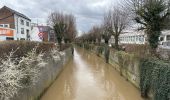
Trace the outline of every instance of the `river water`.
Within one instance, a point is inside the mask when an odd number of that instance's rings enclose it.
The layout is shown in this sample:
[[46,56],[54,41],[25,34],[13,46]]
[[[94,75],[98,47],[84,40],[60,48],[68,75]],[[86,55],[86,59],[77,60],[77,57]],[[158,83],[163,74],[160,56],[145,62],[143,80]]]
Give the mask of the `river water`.
[[56,80],[53,84],[42,97],[41,100],[144,100],[140,97],[140,93],[138,89],[133,86],[122,77],[121,77],[119,73],[113,69],[113,67],[108,64],[105,63],[104,60],[89,52],[83,49],[77,48],[75,50],[73,59],[66,65],[63,71]]

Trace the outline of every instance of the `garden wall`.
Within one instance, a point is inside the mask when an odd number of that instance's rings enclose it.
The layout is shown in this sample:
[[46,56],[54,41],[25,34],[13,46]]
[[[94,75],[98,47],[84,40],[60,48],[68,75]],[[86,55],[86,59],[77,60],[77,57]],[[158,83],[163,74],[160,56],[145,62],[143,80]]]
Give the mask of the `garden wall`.
[[33,86],[25,88],[20,90],[17,95],[13,98],[11,99],[14,100],[34,100],[38,99],[49,86],[54,82],[56,78],[60,73],[62,70],[64,66],[72,57],[72,52],[71,48],[67,48],[69,49],[64,50],[61,55],[61,59],[60,60],[56,60],[49,57],[46,58],[47,64],[40,72],[40,77],[38,77],[37,81]]

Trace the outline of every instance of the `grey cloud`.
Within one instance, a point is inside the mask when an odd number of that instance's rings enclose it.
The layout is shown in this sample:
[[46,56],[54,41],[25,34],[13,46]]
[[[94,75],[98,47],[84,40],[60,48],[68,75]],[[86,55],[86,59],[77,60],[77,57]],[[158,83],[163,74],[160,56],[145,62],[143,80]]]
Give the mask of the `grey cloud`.
[[1,0],[0,7],[1,7],[4,5],[8,6],[18,11],[23,13],[31,18],[33,18],[33,21],[37,21],[34,19],[39,18],[43,24],[44,23],[46,22],[46,19],[49,13],[55,11],[62,11],[66,13],[71,13],[75,15],[77,19],[77,27],[79,31],[83,31],[87,32],[90,28],[93,25],[97,24],[97,25],[101,23],[103,14],[106,10],[108,6],[109,5],[113,2],[116,2],[116,0]]

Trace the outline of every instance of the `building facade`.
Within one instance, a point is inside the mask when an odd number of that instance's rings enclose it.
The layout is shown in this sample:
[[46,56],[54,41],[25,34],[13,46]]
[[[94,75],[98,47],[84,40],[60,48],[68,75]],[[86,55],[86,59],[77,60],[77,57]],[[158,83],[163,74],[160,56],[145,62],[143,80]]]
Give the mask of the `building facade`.
[[[146,44],[147,42],[147,35],[143,32],[145,31],[133,31],[131,32],[125,32],[122,34],[120,34],[119,38],[119,42],[120,46],[122,44]],[[166,30],[162,31],[160,36],[159,39],[159,46],[165,48],[170,48],[170,30]],[[114,44],[114,38],[115,37],[111,36],[110,43],[113,44]]]
[[[8,7],[5,6],[1,8],[0,11],[0,27],[8,28],[14,30],[15,30],[13,38],[13,40],[30,40],[31,26],[31,19],[26,16],[25,15],[18,12]],[[2,38],[6,40],[8,39]]]
[[55,34],[52,28],[48,26],[44,26],[40,25],[42,26],[37,25],[33,25],[32,28],[30,39],[32,41],[47,42],[55,42]]
[[162,31],[162,33],[159,38],[160,42],[158,43],[163,47],[170,47],[170,30],[164,30],[166,31]]
[[144,33],[143,31],[136,31],[132,32],[127,32],[123,34],[120,34],[119,39],[119,43],[122,44],[145,44],[147,39],[147,37]]

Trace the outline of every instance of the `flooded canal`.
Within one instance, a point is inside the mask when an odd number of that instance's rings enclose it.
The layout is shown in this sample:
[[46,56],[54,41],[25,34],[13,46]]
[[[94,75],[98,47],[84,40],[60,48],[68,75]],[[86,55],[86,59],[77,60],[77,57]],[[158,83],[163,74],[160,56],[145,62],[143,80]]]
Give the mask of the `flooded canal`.
[[113,69],[110,65],[105,63],[102,59],[91,53],[85,50],[81,49],[75,49],[75,54],[73,60],[72,60],[66,65],[64,70],[63,71],[54,83],[42,97],[41,100],[143,100],[140,96],[140,92],[133,86],[123,78],[122,78],[118,72]]

